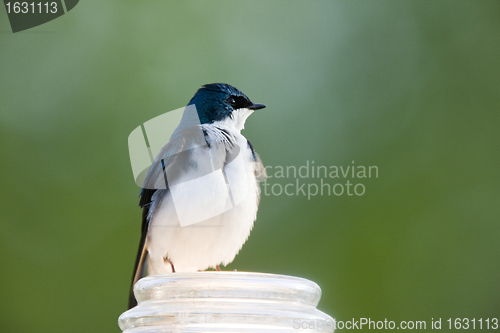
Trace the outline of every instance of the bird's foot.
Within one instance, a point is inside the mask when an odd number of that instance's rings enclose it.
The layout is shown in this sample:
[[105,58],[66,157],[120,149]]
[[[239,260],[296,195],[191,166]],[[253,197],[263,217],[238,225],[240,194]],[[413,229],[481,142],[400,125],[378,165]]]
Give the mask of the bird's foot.
[[163,258],[165,263],[167,262],[171,265],[172,273],[175,273],[176,272],[173,264],[168,258],[169,257],[164,256],[166,257]]

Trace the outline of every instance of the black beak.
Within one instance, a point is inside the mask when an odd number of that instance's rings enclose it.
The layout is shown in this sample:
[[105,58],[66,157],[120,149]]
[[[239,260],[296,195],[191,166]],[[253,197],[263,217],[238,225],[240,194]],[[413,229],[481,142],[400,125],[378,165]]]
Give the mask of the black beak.
[[265,108],[267,106],[263,104],[253,104],[247,107],[247,108],[252,110],[256,110]]

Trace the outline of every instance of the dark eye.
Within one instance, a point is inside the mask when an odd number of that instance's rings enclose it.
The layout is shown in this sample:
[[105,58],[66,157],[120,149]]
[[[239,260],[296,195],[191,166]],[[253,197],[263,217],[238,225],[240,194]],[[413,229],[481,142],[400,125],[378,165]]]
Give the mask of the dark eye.
[[231,96],[229,98],[228,96],[227,102],[230,104],[234,106],[236,103],[235,99]]

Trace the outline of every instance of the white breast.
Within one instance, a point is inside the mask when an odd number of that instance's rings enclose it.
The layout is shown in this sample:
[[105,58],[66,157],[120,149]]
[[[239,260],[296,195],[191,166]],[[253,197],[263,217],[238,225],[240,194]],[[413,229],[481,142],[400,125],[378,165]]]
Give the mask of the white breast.
[[[256,175],[262,168],[261,162],[254,162],[251,150],[247,147],[247,141],[240,133],[240,127],[249,114],[245,113],[232,119],[235,124],[221,123],[201,126],[216,126],[227,131],[233,137],[235,142],[240,148],[237,157],[223,167],[222,173],[226,179],[228,186],[225,190],[230,192],[230,209],[221,214],[197,223],[182,227],[179,220],[179,209],[196,209],[203,213],[214,209],[213,201],[211,197],[191,195],[195,189],[186,187],[184,195],[188,197],[197,197],[196,202],[191,202],[180,208],[170,191],[162,199],[157,195],[153,197],[152,207],[154,212],[149,226],[147,243],[148,257],[148,275],[162,274],[171,272],[171,265],[163,259],[168,258],[173,264],[177,272],[192,272],[230,263],[239,251],[249,235],[256,217],[260,193],[260,189]],[[220,193],[215,195],[224,195],[224,190],[221,186]],[[216,127],[209,127],[212,131]],[[184,188],[179,187],[181,193]],[[210,137],[210,131],[206,131]]]

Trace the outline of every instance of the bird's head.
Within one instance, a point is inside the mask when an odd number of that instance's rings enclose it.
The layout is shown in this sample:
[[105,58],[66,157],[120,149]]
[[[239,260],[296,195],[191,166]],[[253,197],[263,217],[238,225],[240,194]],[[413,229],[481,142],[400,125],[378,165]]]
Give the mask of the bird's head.
[[241,130],[247,117],[256,110],[267,107],[265,105],[252,103],[248,97],[242,92],[229,84],[217,83],[203,85],[196,93],[191,100],[188,105],[195,105],[199,118],[201,124],[222,123],[234,127]]

